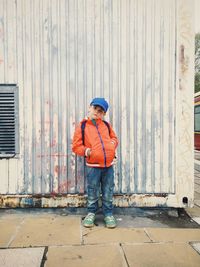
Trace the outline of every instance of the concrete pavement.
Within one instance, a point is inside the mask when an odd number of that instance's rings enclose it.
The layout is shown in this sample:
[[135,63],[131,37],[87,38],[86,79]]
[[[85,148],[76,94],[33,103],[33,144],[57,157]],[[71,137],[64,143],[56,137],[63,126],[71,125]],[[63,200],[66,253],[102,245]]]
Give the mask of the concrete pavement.
[[[151,224],[148,219],[145,226],[145,219],[142,218],[143,227],[140,226],[139,216],[136,223],[127,225],[127,220],[131,220],[130,215],[116,215],[119,226],[115,229],[108,229],[104,227],[102,215],[97,216],[97,226],[91,229],[87,229],[82,226],[82,215],[70,215],[66,213],[57,214],[53,212],[37,211],[30,212],[14,210],[5,210],[0,212],[0,266],[10,267],[17,266],[23,267],[56,266],[63,267],[61,266],[80,267],[85,266],[98,267],[123,266],[140,267],[170,266],[191,267],[200,266],[200,256],[198,251],[200,251],[200,227],[196,224],[192,222],[188,224],[187,228],[180,228],[178,223],[176,229],[161,225],[159,221],[157,226],[155,222]],[[180,218],[171,217],[177,220]]]
[[45,209],[30,209],[0,210],[0,267],[39,267],[43,266],[48,267],[64,267],[68,266],[73,267],[161,267],[200,267],[200,168],[195,171],[195,198],[194,207],[186,210],[168,209],[170,210],[156,209],[124,209],[116,215],[118,226],[116,229],[106,229],[104,225],[102,215],[97,215],[96,226],[91,229],[87,229],[82,226],[82,221],[85,210],[74,215],[66,210],[62,209],[49,210]]

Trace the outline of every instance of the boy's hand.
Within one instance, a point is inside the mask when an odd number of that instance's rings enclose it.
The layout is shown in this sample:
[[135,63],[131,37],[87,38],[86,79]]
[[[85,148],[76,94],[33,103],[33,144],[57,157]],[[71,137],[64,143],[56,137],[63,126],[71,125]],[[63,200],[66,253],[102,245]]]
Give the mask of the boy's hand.
[[86,157],[90,157],[91,153],[91,149],[89,148],[88,147],[85,151],[85,155]]

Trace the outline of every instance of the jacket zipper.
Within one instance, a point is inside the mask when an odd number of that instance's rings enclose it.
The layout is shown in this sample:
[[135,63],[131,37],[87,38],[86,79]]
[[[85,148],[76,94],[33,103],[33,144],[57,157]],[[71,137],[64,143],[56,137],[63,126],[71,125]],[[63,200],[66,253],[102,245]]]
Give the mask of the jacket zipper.
[[104,155],[104,164],[106,168],[106,156],[104,144],[102,138],[98,129],[98,125],[96,125],[97,130],[101,143]]

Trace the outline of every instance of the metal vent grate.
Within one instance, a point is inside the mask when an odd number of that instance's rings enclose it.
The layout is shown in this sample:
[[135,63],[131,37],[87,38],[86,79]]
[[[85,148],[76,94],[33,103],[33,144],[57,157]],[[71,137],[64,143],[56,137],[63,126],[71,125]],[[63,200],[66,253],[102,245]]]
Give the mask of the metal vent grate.
[[4,86],[0,87],[0,157],[13,157],[16,153],[16,121],[17,123],[16,116],[16,87]]

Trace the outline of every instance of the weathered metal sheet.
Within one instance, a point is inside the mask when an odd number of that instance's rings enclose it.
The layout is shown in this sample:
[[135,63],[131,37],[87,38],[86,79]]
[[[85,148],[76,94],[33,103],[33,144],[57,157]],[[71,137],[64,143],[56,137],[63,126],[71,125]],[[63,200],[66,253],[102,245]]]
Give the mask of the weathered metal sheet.
[[177,199],[182,199],[182,201],[188,199],[188,203],[190,204],[194,198],[194,127],[194,87],[193,89],[194,81],[194,13],[189,1],[186,0],[182,1],[178,0],[178,5],[177,45],[177,65],[176,94],[176,165],[176,193]]
[[[20,151],[19,158],[0,161],[1,173],[0,194],[24,194],[37,195],[75,194],[75,198],[85,192],[83,160],[72,153],[71,144],[75,125],[87,114],[87,107],[92,97],[103,96],[110,102],[110,110],[107,119],[111,121],[119,137],[118,162],[115,168],[115,183],[116,205],[154,206],[164,204],[168,206],[183,206],[183,197],[187,198],[188,205],[192,204],[193,172],[192,136],[193,128],[193,89],[193,1],[185,0],[114,0],[59,0],[1,0],[0,5],[0,84],[15,83],[19,86]],[[122,196],[128,196],[130,201],[124,201]],[[157,194],[161,194],[158,199]]]

